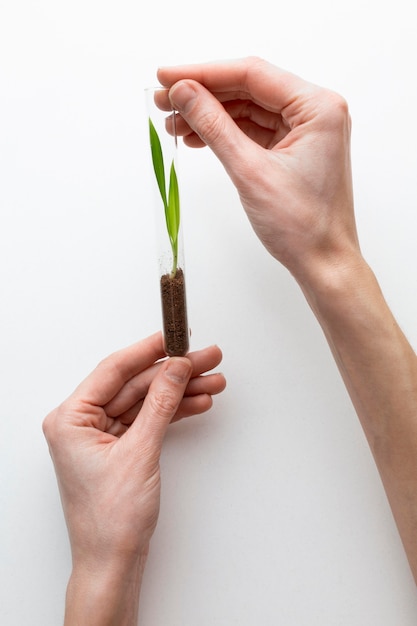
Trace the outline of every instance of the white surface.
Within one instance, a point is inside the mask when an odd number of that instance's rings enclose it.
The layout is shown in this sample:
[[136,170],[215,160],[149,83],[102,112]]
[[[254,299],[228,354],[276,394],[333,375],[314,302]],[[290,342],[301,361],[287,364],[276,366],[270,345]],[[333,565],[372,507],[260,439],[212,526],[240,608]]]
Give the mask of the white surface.
[[[340,91],[349,100],[353,122],[353,157],[358,224],[364,253],[375,269],[388,300],[412,344],[417,345],[416,236],[417,91],[415,82],[417,49],[413,3],[355,0],[343,4],[328,0],[277,3],[262,0],[251,5],[213,1],[205,8],[187,0],[170,3],[111,2],[107,1],[3,0],[0,6],[0,119],[1,425],[0,453],[1,621],[6,626],[55,626],[61,622],[70,555],[54,474],[41,431],[41,421],[106,354],[154,331],[161,324],[155,273],[143,88],[155,82],[155,68],[160,65],[258,54],[313,81]],[[292,278],[268,256],[253,235],[225,173],[209,152],[180,150],[189,300],[194,349],[216,341],[223,349],[228,388],[209,415],[182,423],[170,430],[163,457],[163,497],[159,524],[153,542],[142,594],[140,623],[144,626],[277,626],[415,626],[417,619],[415,588],[370,453],[321,333]]]

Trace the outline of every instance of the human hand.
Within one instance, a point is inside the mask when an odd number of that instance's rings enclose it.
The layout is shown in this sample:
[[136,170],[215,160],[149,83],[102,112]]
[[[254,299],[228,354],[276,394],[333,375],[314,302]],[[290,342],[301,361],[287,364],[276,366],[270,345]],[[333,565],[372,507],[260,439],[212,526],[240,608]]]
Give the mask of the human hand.
[[[117,595],[113,602],[125,606],[116,610],[127,610],[130,600],[117,592],[119,582],[135,581],[136,591],[146,559],[149,543],[158,518],[160,494],[160,478],[159,461],[164,436],[170,422],[207,411],[212,405],[212,395],[221,392],[225,386],[224,376],[217,373],[201,375],[219,365],[222,355],[216,345],[190,354],[186,357],[161,360],[164,355],[162,336],[158,333],[132,346],[115,353],[102,361],[68,399],[45,418],[43,426],[56,472],[71,544],[73,564],[66,623],[71,624],[81,617],[86,620],[86,602],[93,602],[95,618],[90,617],[84,623],[97,624],[114,622],[99,621],[99,612],[112,597],[109,588]],[[93,599],[91,589],[94,581],[95,590],[103,584],[99,609]],[[109,620],[113,609],[108,606],[105,614]],[[115,623],[125,623],[118,612]]]
[[[255,231],[269,252],[284,264],[300,280],[323,260],[339,265],[359,252],[354,215],[350,160],[350,118],[346,103],[341,96],[307,82],[258,58],[234,61],[160,68],[158,74],[159,82],[170,90],[158,94],[158,105],[164,110],[176,109],[176,133],[183,136],[185,144],[194,147],[209,146],[221,161],[237,189],[242,203]],[[172,119],[168,118],[167,125],[172,132]]]
[[[159,92],[157,104],[164,111],[176,110],[176,133],[191,147],[209,146],[221,161],[236,187],[253,228],[267,249],[290,270],[299,283],[324,332],[373,452],[416,582],[417,573],[417,361],[415,353],[389,309],[373,272],[361,255],[355,224],[350,159],[350,117],[345,100],[335,93],[307,82],[260,59],[250,58],[234,61],[160,68],[157,78],[166,89]],[[172,133],[172,114],[167,120],[167,127]]]

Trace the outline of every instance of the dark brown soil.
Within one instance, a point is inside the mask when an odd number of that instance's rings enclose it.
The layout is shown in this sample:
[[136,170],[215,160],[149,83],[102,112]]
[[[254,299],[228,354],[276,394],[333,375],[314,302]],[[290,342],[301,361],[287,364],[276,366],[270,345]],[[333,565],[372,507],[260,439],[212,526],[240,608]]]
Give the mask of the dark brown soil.
[[189,351],[189,335],[187,313],[185,282],[184,274],[182,269],[178,268],[174,278],[167,274],[161,277],[160,284],[165,348],[165,350],[168,356],[183,356]]

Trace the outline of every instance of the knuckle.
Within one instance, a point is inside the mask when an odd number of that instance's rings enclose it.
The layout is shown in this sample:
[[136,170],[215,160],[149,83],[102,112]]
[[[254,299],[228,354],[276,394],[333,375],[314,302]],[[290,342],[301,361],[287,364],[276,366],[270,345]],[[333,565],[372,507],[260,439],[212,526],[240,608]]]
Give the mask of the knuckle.
[[53,448],[57,445],[59,441],[66,438],[65,411],[66,404],[64,403],[53,410],[43,419],[42,426],[42,430],[45,438],[49,446]]
[[122,378],[123,374],[118,352],[116,352],[99,361],[95,368],[95,371],[100,371],[103,376],[107,376],[110,378]]
[[158,389],[149,394],[150,409],[154,414],[163,418],[171,418],[175,413],[179,403],[179,398],[173,389]]
[[42,431],[49,449],[51,453],[56,448],[59,443],[60,439],[59,428],[59,422],[56,415],[56,410],[49,414],[45,417],[42,423]]
[[350,118],[349,107],[347,101],[343,96],[336,92],[328,90],[324,90],[323,104],[325,109],[327,118],[336,126],[346,125],[346,121],[350,126]]
[[216,114],[209,110],[205,110],[201,115],[199,126],[200,126],[200,135],[204,142],[211,144],[216,144],[223,136],[225,131],[225,127],[223,119]]
[[42,423],[42,430],[46,440],[50,441],[53,435],[54,430],[55,418],[55,412],[57,411],[53,411],[47,415],[44,419]]
[[258,70],[260,66],[264,66],[267,62],[261,57],[256,55],[251,55],[246,58],[246,65],[249,71],[250,70]]

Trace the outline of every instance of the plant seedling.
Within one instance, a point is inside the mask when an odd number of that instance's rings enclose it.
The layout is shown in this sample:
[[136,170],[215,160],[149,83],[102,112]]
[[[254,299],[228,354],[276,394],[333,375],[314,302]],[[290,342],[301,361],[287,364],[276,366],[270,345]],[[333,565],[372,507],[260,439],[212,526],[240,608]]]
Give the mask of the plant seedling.
[[151,118],[149,116],[149,127],[151,151],[153,167],[164,209],[167,232],[169,237],[172,253],[172,267],[170,275],[171,278],[175,277],[177,271],[178,257],[178,237],[180,222],[180,205],[178,181],[173,158],[170,166],[169,175],[169,184],[167,190],[164,159],[160,139]]

